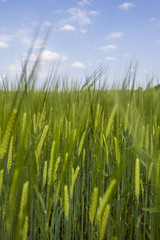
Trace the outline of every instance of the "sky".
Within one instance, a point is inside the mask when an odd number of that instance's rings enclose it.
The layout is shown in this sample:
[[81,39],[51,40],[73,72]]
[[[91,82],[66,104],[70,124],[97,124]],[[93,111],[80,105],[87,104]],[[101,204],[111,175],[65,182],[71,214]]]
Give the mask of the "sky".
[[37,29],[40,30],[36,38],[33,52],[30,57],[30,62],[28,67],[28,71],[35,61],[38,53],[42,46],[45,35],[49,32],[41,58],[41,62],[39,67],[37,80],[39,85],[43,84],[46,78],[49,74],[54,66],[63,79],[68,79],[69,83],[75,80],[80,84],[99,66],[106,66],[107,70],[105,80],[109,86],[122,81],[129,70],[133,76],[136,71],[136,85],[144,87],[152,78],[154,85],[160,82],[160,17],[159,13],[160,9],[160,0],[134,0],[130,1],[116,0],[29,0],[0,0],[0,81],[4,80],[6,76],[11,81],[15,81],[16,77],[21,71],[21,67],[26,58],[28,51],[34,40]]

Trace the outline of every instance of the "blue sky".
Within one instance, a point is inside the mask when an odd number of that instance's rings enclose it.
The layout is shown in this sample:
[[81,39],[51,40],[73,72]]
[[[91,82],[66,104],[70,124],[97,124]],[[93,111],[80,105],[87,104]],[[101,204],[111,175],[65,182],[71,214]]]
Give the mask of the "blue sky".
[[40,33],[35,44],[35,50],[31,56],[30,65],[32,65],[36,58],[36,53],[40,48],[47,29],[51,27],[50,34],[45,47],[42,57],[38,81],[41,83],[48,74],[52,66],[56,61],[60,73],[64,76],[68,76],[68,79],[78,79],[79,82],[84,81],[86,75],[100,64],[109,66],[107,77],[108,84],[112,85],[114,81],[121,81],[131,61],[133,62],[131,73],[135,71],[134,65],[138,62],[137,81],[137,85],[145,86],[147,81],[154,77],[154,84],[157,84],[157,79],[160,79],[160,18],[159,14],[160,8],[160,0],[135,0],[131,1],[115,0],[54,0],[0,0],[0,73],[3,78],[6,74],[9,79],[13,79],[21,71],[21,63],[25,58],[28,50],[32,42],[34,34],[40,23]]

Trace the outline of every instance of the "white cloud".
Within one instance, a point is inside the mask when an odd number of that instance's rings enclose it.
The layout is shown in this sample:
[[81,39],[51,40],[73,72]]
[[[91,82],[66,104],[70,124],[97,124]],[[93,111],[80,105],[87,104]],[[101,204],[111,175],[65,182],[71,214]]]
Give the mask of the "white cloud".
[[126,54],[125,52],[124,57],[129,58],[133,57],[130,55],[132,54],[127,53]]
[[44,61],[59,60],[63,62],[69,59],[69,57],[62,53],[59,53],[48,50],[44,50],[42,53],[42,55],[41,60]]
[[77,22],[80,25],[84,25],[91,24],[91,20],[88,16],[88,12],[85,10],[84,10],[77,8],[71,8],[67,10],[69,11],[67,12],[71,15],[70,16],[69,20],[73,22]]
[[157,43],[160,43],[160,39],[159,40],[158,38]]
[[90,5],[90,2],[87,0],[83,0],[79,2],[78,1],[78,5],[82,6],[86,5]]
[[30,29],[26,28],[21,28],[17,30],[17,31],[13,36],[13,40],[15,40],[19,41],[23,44],[29,46],[30,46],[31,42],[31,35],[30,37],[31,32]]
[[85,65],[82,63],[77,61],[71,64],[73,65],[70,65],[74,68],[85,68]]
[[7,0],[0,0],[2,2],[7,2]]
[[11,75],[14,74],[12,75],[20,74],[22,71],[22,66],[20,60],[17,60],[16,62],[8,66],[7,69]]
[[142,72],[144,75],[148,74],[148,71],[147,70],[143,70]]
[[125,10],[128,10],[135,7],[136,5],[130,2],[124,2],[124,3],[119,5],[118,8]]
[[[92,22],[92,18],[98,15],[99,13],[100,12],[93,10],[95,11],[89,11],[85,9],[79,8],[69,8],[66,13],[67,15],[67,17],[63,18],[58,21],[58,25],[61,27],[60,30],[66,30],[73,31],[77,30],[81,32],[83,32],[84,26],[94,23]],[[71,26],[73,27],[70,27]]]
[[13,40],[14,36],[10,34],[0,34],[0,41],[8,42]]
[[99,12],[94,10],[95,11],[89,11],[89,14],[95,16],[99,15]]
[[[44,50],[41,55],[40,61],[41,63],[43,62],[55,60],[63,60],[63,61],[68,59],[67,57],[63,56],[60,54],[59,53],[48,50]],[[34,62],[36,61],[38,56],[37,55],[36,53],[32,53],[29,58],[30,60],[30,62]],[[25,60],[27,56],[26,54],[23,54],[23,60]]]
[[[14,34],[10,34],[6,33],[0,34],[0,41],[8,43],[9,42],[13,42],[13,41],[26,45],[28,47],[30,47],[33,42],[34,39],[33,38],[32,34],[31,29],[27,28],[19,28]],[[43,40],[39,38],[37,38],[35,42],[35,46],[33,47],[37,48],[40,48],[42,46]]]
[[117,60],[117,58],[108,56],[107,58],[106,56],[106,60],[109,61],[113,61]]
[[[49,73],[49,68],[52,67],[52,62],[54,62],[55,60],[56,63],[60,61],[64,62],[65,61],[69,59],[68,57],[63,54],[55,52],[48,50],[44,50],[42,53],[39,63],[40,68],[43,73],[47,76],[48,71]],[[8,72],[10,76],[16,75],[19,76],[19,75],[22,71],[22,62],[25,62],[27,55],[28,54],[24,53],[21,60],[19,59],[17,60],[12,64],[7,67],[7,72]],[[29,62],[27,67],[27,71],[30,72],[32,70],[34,63],[37,59],[38,55],[36,53],[32,53],[29,58]],[[42,74],[39,74],[40,76],[40,78],[42,78]],[[39,69],[38,72],[39,73]]]
[[135,72],[135,70],[136,69],[132,68],[130,70],[131,73]]
[[103,50],[103,51],[107,52],[111,50],[114,50],[118,47],[115,45],[109,45],[101,47],[100,46],[99,50]]
[[58,10],[53,11],[53,13],[58,14],[62,13],[64,11],[62,9],[58,9]]
[[47,26],[52,26],[54,24],[48,21],[46,21],[45,24]]
[[21,28],[17,30],[18,31],[14,33],[16,34],[10,35],[11,34],[6,34],[0,35],[0,40],[8,42],[11,41],[15,41],[22,44],[28,46],[26,47],[30,47],[34,42],[34,48],[37,49],[41,48],[44,42],[43,43],[43,39],[39,38],[33,39],[33,37],[31,33],[31,30],[27,28]]
[[80,32],[84,34],[88,33],[87,32],[87,30],[85,29],[81,29]]
[[8,46],[5,42],[1,41],[0,42],[0,48],[7,48]]
[[64,55],[61,56],[61,61],[63,62],[69,60],[69,57],[68,57]]
[[59,53],[47,50],[44,50],[42,54],[42,60],[55,60],[60,58],[60,54]]
[[119,38],[123,36],[123,32],[113,32],[109,34],[106,39],[110,39]]
[[[40,63],[48,61],[56,60],[65,61],[69,59],[70,58],[63,53],[60,53],[54,52],[50,50],[46,50],[48,49],[44,50],[43,50],[41,54],[40,61]],[[32,53],[29,57],[30,62],[34,62],[36,61],[38,56],[36,52]],[[25,60],[27,56],[26,52],[25,54],[24,52],[22,60],[25,61]]]
[[[63,65],[64,67],[65,63],[64,61],[68,60],[68,57],[63,53],[54,52],[49,50],[44,50],[42,53],[38,66],[38,67],[35,72],[39,77],[36,79],[38,80],[37,83],[39,83],[42,79],[47,77],[53,66],[57,66],[58,68],[58,64],[63,61]],[[6,70],[5,71],[9,77],[9,79],[14,79],[16,74],[16,76],[20,76],[20,75],[22,71],[22,63],[24,63],[26,59],[27,55],[25,52],[22,56],[21,60],[19,59],[18,59],[12,64],[8,66],[6,66]],[[35,52],[31,54],[29,60],[27,67],[27,72],[29,73],[31,72],[35,62],[36,61],[38,56],[36,52]]]
[[14,34],[10,34],[6,33],[0,34],[0,41],[2,42],[6,42],[6,43],[14,41],[19,42],[22,44],[29,46],[31,45],[33,39],[32,39],[31,35],[31,31],[29,29],[25,28],[21,28],[17,30]]
[[65,25],[59,29],[61,30],[72,31],[76,31],[76,28],[74,26],[70,25]]

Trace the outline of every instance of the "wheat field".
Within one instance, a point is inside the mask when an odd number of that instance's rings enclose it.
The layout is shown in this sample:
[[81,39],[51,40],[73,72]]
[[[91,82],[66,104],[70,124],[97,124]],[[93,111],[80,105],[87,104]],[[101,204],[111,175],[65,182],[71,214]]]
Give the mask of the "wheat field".
[[98,239],[102,240],[147,239],[151,240],[159,239],[160,227],[160,91],[153,88],[135,90],[125,88],[108,90],[103,88],[97,89],[86,84],[80,89],[63,87],[59,90],[56,84],[51,90],[37,90],[28,83],[23,82],[17,89],[10,90],[6,88],[0,91],[0,235],[2,240],[8,239],[13,240],[21,239],[26,240],[43,239],[41,240],[54,239],[77,240],[82,239],[91,240]]

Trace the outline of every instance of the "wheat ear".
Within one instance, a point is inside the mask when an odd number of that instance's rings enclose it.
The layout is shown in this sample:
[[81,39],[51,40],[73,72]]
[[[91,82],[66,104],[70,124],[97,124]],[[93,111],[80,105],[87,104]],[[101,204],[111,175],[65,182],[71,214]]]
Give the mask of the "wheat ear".
[[8,157],[7,166],[7,171],[9,175],[9,173],[12,165],[13,151],[13,137],[12,135],[9,147]]
[[124,127],[125,133],[128,127],[128,121],[130,108],[130,103],[129,105],[128,103],[125,117]]
[[98,189],[96,186],[93,190],[91,197],[90,205],[89,214],[90,221],[93,223],[95,217],[97,205],[98,199]]
[[94,122],[94,127],[96,131],[98,125],[99,119],[100,110],[100,106],[98,103],[97,108]]
[[55,145],[55,141],[53,141],[52,144],[51,152],[50,157],[49,167],[48,172],[48,183],[49,187],[51,187],[53,178],[53,173],[54,159]]
[[99,229],[100,233],[100,240],[103,240],[106,229],[106,226],[108,219],[110,211],[110,205],[107,204],[104,211],[101,222],[100,227],[100,231]]
[[11,134],[12,130],[16,117],[17,111],[14,109],[12,112],[8,122],[6,130],[3,138],[2,141],[0,148],[0,159],[2,159],[7,150],[9,141]]
[[114,137],[115,151],[116,155],[116,159],[118,166],[120,163],[120,157],[119,146],[117,140],[117,139],[118,138]]
[[78,157],[79,157],[82,150],[85,138],[86,135],[86,131],[85,131],[82,136],[79,144],[78,151]]
[[20,207],[19,216],[19,220],[20,222],[24,220],[23,219],[25,215],[25,210],[27,202],[28,196],[28,192],[29,184],[28,180],[25,184],[24,182],[22,193]]
[[43,180],[42,184],[43,190],[46,184],[47,178],[47,161],[44,162],[43,173]]
[[22,240],[27,240],[28,224],[28,216],[26,216],[25,219],[24,223],[22,236]]
[[139,198],[140,190],[140,163],[138,157],[135,162],[135,195],[138,201]]
[[43,130],[41,137],[36,150],[36,157],[38,158],[40,156],[43,144],[45,139],[47,135],[48,129],[49,131],[49,127],[50,126],[46,125]]
[[4,170],[3,168],[0,172],[0,197],[2,192],[3,187],[4,177]]
[[64,211],[66,219],[68,220],[69,208],[69,200],[68,187],[66,184],[64,187]]
[[152,173],[153,166],[153,162],[151,162],[149,167],[148,174],[148,183],[150,181]]
[[16,170],[14,172],[11,186],[9,200],[9,209],[8,216],[6,224],[7,230],[10,231],[10,229],[13,217],[13,213],[15,202],[15,196],[17,185],[18,178],[19,172],[16,168]]
[[108,122],[106,130],[106,136],[107,138],[110,133],[111,128],[114,118],[115,115],[118,107],[118,104],[116,104],[113,109],[109,119]]
[[114,188],[116,184],[116,180],[114,178],[110,183],[106,191],[105,192],[103,197],[98,208],[97,213],[97,220],[100,220],[101,219],[102,213],[109,199]]

